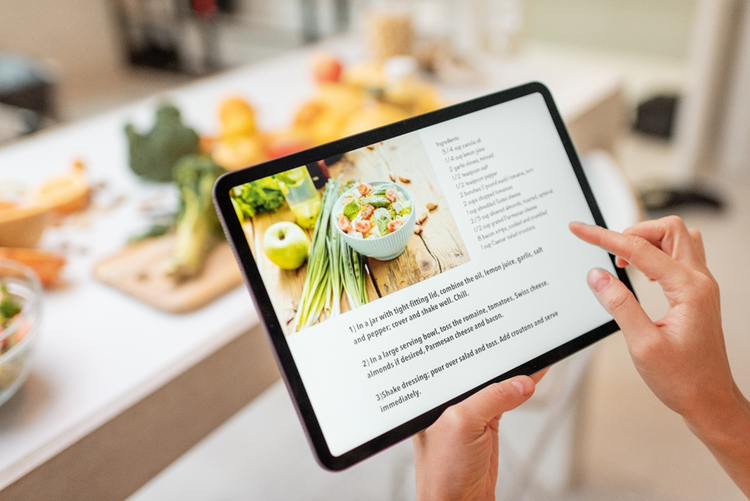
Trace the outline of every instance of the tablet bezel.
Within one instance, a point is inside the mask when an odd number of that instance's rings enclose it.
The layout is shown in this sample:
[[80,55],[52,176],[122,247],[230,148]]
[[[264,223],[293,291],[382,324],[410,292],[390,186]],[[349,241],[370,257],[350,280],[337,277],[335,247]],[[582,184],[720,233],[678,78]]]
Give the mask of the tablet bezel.
[[[271,160],[252,167],[227,173],[219,178],[214,187],[214,199],[220,219],[261,319],[283,378],[291,394],[296,410],[319,463],[329,470],[342,470],[409,437],[432,424],[448,406],[455,404],[490,384],[521,374],[532,374],[594,343],[620,329],[613,320],[485,382],[339,456],[333,456],[329,450],[273,306],[230,198],[230,189],[236,186],[386,140],[535,93],[541,93],[595,221],[600,226],[606,226],[567,131],[548,88],[538,81],[523,85],[457,104],[283,157]],[[619,278],[632,292],[632,287],[624,270],[615,266]]]

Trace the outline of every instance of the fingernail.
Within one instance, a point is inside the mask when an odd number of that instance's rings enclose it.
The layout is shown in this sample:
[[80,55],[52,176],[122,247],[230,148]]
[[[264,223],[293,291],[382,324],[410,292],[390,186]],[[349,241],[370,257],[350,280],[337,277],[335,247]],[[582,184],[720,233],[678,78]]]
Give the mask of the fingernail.
[[589,224],[579,221],[571,221],[571,223],[570,224],[586,226],[590,226]]
[[511,383],[521,396],[525,396],[529,394],[532,389],[532,385],[530,380],[526,378],[519,378],[511,381]]
[[604,270],[600,268],[594,268],[588,273],[587,277],[587,281],[589,286],[594,292],[598,293],[602,291],[610,283],[611,279],[611,275]]

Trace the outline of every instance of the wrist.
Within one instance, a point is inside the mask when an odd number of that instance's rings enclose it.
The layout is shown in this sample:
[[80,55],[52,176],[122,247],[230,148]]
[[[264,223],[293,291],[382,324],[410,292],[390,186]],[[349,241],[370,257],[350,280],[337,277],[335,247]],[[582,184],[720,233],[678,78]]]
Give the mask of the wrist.
[[735,385],[731,398],[728,398],[724,404],[713,406],[700,416],[683,417],[690,431],[713,451],[722,450],[737,444],[738,437],[750,437],[750,404]]

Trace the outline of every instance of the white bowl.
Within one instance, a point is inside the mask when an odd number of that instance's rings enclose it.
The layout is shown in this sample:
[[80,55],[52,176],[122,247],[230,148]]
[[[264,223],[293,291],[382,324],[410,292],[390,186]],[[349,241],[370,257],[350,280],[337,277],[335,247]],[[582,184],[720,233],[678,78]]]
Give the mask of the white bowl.
[[[415,205],[410,193],[402,187],[391,182],[381,181],[370,182],[374,187],[385,184],[394,186],[411,204],[412,210],[403,225],[394,232],[384,236],[366,239],[352,237],[336,226],[343,239],[348,245],[361,254],[382,261],[392,260],[400,255],[405,249],[413,233],[416,224]],[[355,186],[342,194],[336,203],[336,217],[340,213],[343,200],[357,190]]]

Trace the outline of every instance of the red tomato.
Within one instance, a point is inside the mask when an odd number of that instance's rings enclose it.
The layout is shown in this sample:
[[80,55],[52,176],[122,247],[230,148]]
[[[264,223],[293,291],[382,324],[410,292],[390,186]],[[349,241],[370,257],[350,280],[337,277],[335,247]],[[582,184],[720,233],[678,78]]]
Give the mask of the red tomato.
[[369,204],[363,207],[360,212],[361,219],[368,220],[371,218],[375,210],[375,207]]
[[350,220],[344,215],[343,214],[339,217],[338,221],[338,225],[337,223],[339,229],[345,232],[349,232],[352,228]]
[[370,232],[373,227],[373,223],[370,221],[365,221],[359,220],[361,221],[356,221],[354,224],[354,229],[359,232],[362,233],[363,236]]
[[385,197],[392,203],[396,201],[397,197],[397,191],[392,188],[385,191]]
[[394,232],[404,224],[401,220],[393,220],[389,222],[388,221],[387,228],[390,233]]
[[373,187],[371,184],[365,183],[360,183],[357,187],[358,190],[362,196],[366,196],[372,191]]

